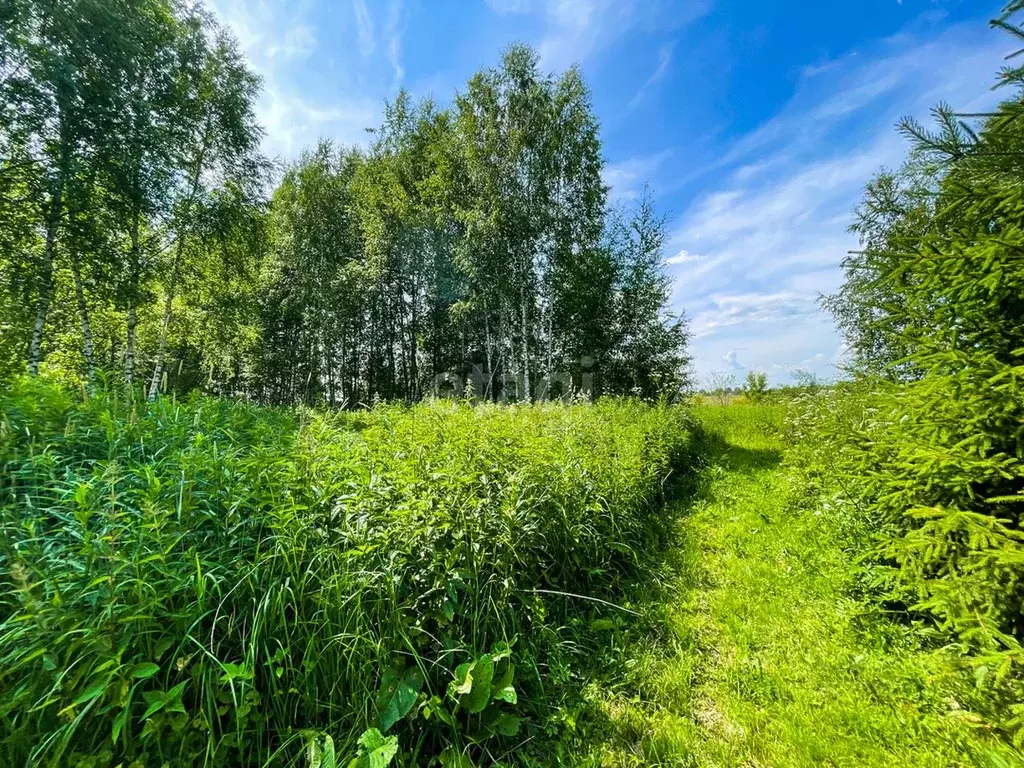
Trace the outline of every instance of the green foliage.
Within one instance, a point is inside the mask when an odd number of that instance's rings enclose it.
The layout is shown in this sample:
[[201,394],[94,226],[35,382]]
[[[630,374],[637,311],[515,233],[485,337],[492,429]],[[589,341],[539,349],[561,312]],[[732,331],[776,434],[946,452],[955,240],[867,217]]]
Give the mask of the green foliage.
[[[852,766],[862,768],[1024,765],[1018,753],[983,723],[989,693],[975,689],[972,677],[961,674],[954,649],[931,646],[864,587],[871,568],[856,557],[870,547],[871,523],[837,500],[834,483],[823,483],[821,444],[785,445],[780,428],[787,406],[772,402],[697,406],[693,412],[703,431],[706,446],[697,490],[646,586],[651,621],[621,628],[606,652],[612,662],[588,692],[600,713],[584,738],[567,750],[566,764],[585,766],[774,766],[781,768]],[[845,399],[831,403],[852,415]]]
[[[22,62],[0,81],[0,180],[6,200],[0,210],[0,291],[19,311],[2,317],[5,331],[0,341],[0,373],[49,368],[68,380],[91,382],[98,370],[118,371],[131,383],[142,364],[153,364],[150,390],[155,394],[165,376],[168,345],[177,346],[179,369],[185,358],[198,358],[198,367],[224,376],[247,346],[246,325],[227,315],[253,293],[252,280],[237,280],[237,272],[259,260],[258,226],[259,192],[266,170],[257,150],[261,135],[253,111],[259,84],[230,37],[199,4],[144,0],[116,3],[88,0],[57,3],[42,1],[24,4],[3,31],[5,60]],[[187,320],[180,317],[180,303],[188,304]],[[176,319],[190,331],[181,334]]]
[[387,670],[381,677],[381,688],[376,704],[380,728],[386,732],[398,721],[407,715],[416,703],[418,695],[424,683],[424,674],[417,668],[406,669],[397,664]]
[[842,502],[870,523],[872,543],[871,589],[915,619],[930,617],[936,628],[954,637],[991,704],[986,716],[1021,738],[1016,704],[1022,698],[1020,634],[1021,621],[1020,580],[1024,543],[1016,511],[1024,484],[1024,467],[1019,452],[1007,453],[1006,440],[1020,440],[1024,406],[1020,396],[1021,370],[1001,376],[975,363],[954,375],[931,374],[912,384],[884,386],[881,382],[824,392],[804,403],[802,415],[791,425],[792,437],[804,441],[808,464],[819,466],[826,482],[842,488]]
[[676,394],[687,384],[687,335],[683,318],[667,316],[671,284],[663,269],[664,224],[647,194],[628,216],[607,211],[597,124],[586,87],[576,69],[555,77],[542,74],[533,50],[515,45],[504,54],[499,67],[478,72],[448,110],[427,102],[415,105],[403,91],[387,108],[370,152],[339,150],[324,142],[289,167],[270,204],[270,257],[253,389],[258,398],[273,403],[371,404],[375,399],[412,401],[437,391],[442,376],[475,383],[476,395],[485,399],[524,401],[569,396],[570,391],[655,397]]
[[590,621],[603,617],[593,597],[617,603],[621,586],[636,576],[637,553],[656,546],[664,530],[659,507],[668,477],[692,464],[694,447],[686,412],[629,401],[506,407],[439,402],[353,413],[277,410],[199,397],[140,404],[100,390],[86,398],[34,379],[19,379],[0,401],[0,763],[53,766],[296,764],[303,756],[326,767],[334,750],[369,765],[420,764],[445,753],[449,764],[471,764],[498,750],[539,751],[558,734],[557,701],[578,694],[575,670],[589,661]]
[[[874,585],[910,618],[925,619],[959,647],[990,702],[989,719],[1024,747],[1024,610],[1024,530],[1021,526],[1024,476],[1024,266],[1020,256],[1024,235],[1024,202],[1019,181],[1024,140],[1021,70],[1008,68],[1000,74],[1000,85],[1015,90],[992,114],[968,121],[942,105],[935,112],[934,130],[906,120],[901,129],[915,145],[905,178],[882,176],[869,187],[859,226],[866,250],[847,261],[847,282],[839,296],[840,319],[862,368],[903,384],[866,378],[863,388],[825,393],[809,407],[814,415],[799,426],[831,463],[831,472],[851,505],[874,524],[875,537]],[[995,25],[1019,35],[1012,21],[1021,5],[1015,2]]]
[[384,107],[384,119],[367,151],[319,143],[288,165],[273,194],[254,109],[261,85],[230,34],[199,3],[170,0],[19,2],[4,17],[1,54],[14,65],[0,83],[0,375],[47,372],[70,383],[92,386],[98,374],[115,376],[153,399],[161,392],[242,395],[267,403],[357,407],[379,401],[416,401],[435,392],[440,376],[477,381],[477,397],[521,401],[597,394],[676,395],[686,383],[686,330],[682,317],[668,317],[668,281],[661,262],[664,226],[646,197],[627,225],[608,211],[599,128],[587,86],[575,67],[557,76],[541,72],[537,53],[522,44],[508,48],[497,67],[477,72],[447,108],[414,103],[404,91]]
[[689,358],[685,351],[689,336],[683,316],[668,314],[672,282],[663,269],[663,245],[665,238],[665,220],[655,212],[649,189],[645,189],[630,220],[612,217],[607,248],[612,253],[615,270],[615,294],[614,315],[609,325],[612,333],[607,365],[601,373],[603,387],[609,391],[651,398],[663,393],[676,394],[690,385],[688,372]]
[[[385,737],[376,729],[372,728],[364,732],[359,739],[359,755],[349,763],[349,768],[387,768],[393,761],[399,750],[397,737],[393,736]],[[324,768],[329,768],[325,763]]]
[[908,357],[910,346],[903,335],[907,322],[901,307],[902,278],[898,277],[904,264],[916,253],[926,232],[933,227],[935,214],[936,169],[913,158],[897,173],[882,172],[868,184],[851,230],[859,236],[862,249],[847,255],[843,262],[846,281],[837,293],[822,300],[824,308],[832,314],[849,347],[855,370],[892,379],[916,378],[921,373]]
[[763,372],[756,372],[752,370],[748,372],[743,389],[743,393],[746,398],[752,402],[757,403],[763,401],[768,393],[768,384],[767,375]]

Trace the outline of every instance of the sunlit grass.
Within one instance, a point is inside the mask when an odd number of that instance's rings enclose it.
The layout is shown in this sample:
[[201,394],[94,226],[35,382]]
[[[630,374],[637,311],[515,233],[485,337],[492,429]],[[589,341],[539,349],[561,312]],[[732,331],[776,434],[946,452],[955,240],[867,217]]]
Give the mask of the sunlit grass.
[[[371,726],[397,737],[396,765],[422,765],[448,747],[486,765],[515,753],[542,753],[564,733],[563,704],[574,698],[577,670],[589,664],[602,635],[594,627],[628,614],[623,586],[635,580],[639,552],[656,551],[665,528],[659,510],[667,486],[694,460],[687,412],[626,401],[574,406],[497,407],[440,402],[355,413],[272,410],[203,398],[132,405],[107,394],[87,400],[35,382],[23,382],[2,399],[0,426],[0,764],[48,766],[286,764],[296,762],[308,747],[336,750],[340,763],[356,755],[356,737]],[[464,664],[498,652],[510,643],[514,693],[487,692],[477,710]],[[392,706],[380,691],[386,670],[396,669],[411,697]]]
[[591,750],[591,764],[634,766],[994,766],[1021,765],[1016,755],[971,712],[979,697],[957,659],[941,650],[925,650],[914,627],[893,622],[861,589],[864,571],[856,561],[859,540],[855,525],[832,510],[798,471],[783,465],[784,448],[777,434],[784,410],[781,405],[698,406],[697,417],[710,431],[707,483],[677,530],[674,552],[662,568],[671,585],[661,596],[669,603],[655,641],[641,640],[623,652],[632,670],[628,684],[610,685],[595,697],[608,717],[605,742]]

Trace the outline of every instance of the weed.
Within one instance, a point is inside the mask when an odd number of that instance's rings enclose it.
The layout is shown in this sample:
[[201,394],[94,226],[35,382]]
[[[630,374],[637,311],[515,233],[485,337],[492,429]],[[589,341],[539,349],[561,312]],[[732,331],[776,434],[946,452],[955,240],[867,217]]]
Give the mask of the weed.
[[409,408],[383,405],[364,414],[278,410],[197,397],[144,404],[124,401],[115,391],[82,399],[36,381],[21,381],[0,402],[0,764],[46,766],[291,764],[301,759],[327,767],[332,760],[419,766],[438,756],[446,766],[494,762],[559,739],[558,701],[574,696],[578,670],[593,643],[590,623],[613,615],[637,567],[638,553],[654,545],[664,526],[658,513],[669,479],[692,463],[694,447],[685,410],[624,401],[572,406],[497,407],[435,402]]

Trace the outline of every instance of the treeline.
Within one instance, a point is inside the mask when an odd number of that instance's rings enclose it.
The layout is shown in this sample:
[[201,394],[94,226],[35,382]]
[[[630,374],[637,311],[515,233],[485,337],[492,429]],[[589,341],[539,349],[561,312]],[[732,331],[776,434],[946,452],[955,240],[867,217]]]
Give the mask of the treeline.
[[367,149],[318,144],[280,172],[259,153],[262,132],[252,109],[261,87],[230,34],[197,4],[154,0],[15,0],[2,11],[0,148],[0,375],[43,372],[72,382],[121,381],[149,393],[197,390],[269,402],[349,405],[392,399],[415,400],[433,391],[476,383],[478,397],[530,400],[578,389],[653,397],[686,384],[686,331],[682,318],[668,313],[669,284],[661,265],[664,225],[647,195],[628,213],[612,211],[604,183],[599,128],[586,86],[575,68],[558,76],[543,74],[534,51],[520,45],[507,50],[498,68],[477,73],[449,107],[413,102],[403,93],[388,105]]
[[[815,431],[829,449],[829,463],[843,475],[842,494],[870,524],[878,543],[872,583],[884,586],[890,607],[902,606],[905,616],[943,630],[939,637],[954,639],[993,704],[995,721],[1023,746],[1024,620],[1024,239],[1024,70],[1012,56],[997,82],[1009,96],[989,115],[958,115],[946,106],[936,109],[934,129],[906,120],[900,127],[913,143],[907,164],[897,172],[884,172],[869,184],[854,227],[863,246],[846,260],[846,285],[828,301],[850,345],[858,378],[846,393],[827,392]],[[1022,40],[1024,31],[1014,20],[1024,5],[1018,0],[994,24]]]

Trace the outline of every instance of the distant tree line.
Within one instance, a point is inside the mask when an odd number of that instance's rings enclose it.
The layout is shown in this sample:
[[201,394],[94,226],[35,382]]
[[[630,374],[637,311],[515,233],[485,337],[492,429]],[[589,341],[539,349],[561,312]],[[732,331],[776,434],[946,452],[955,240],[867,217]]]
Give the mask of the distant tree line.
[[562,373],[562,389],[583,386],[585,373],[597,392],[655,396],[678,391],[688,380],[684,318],[669,313],[669,282],[661,267],[665,225],[647,194],[627,213],[609,207],[598,122],[579,71],[547,76],[529,47],[510,47],[498,68],[476,73],[449,107],[413,102],[403,92],[389,105],[366,150],[320,143],[279,172],[259,153],[262,134],[253,110],[261,87],[230,34],[197,4],[162,0],[15,0],[0,11],[0,375],[45,372],[75,382],[122,381],[149,394],[197,389],[273,403],[355,405],[381,399],[418,400],[449,372],[465,380],[482,370],[486,398],[536,399]]

